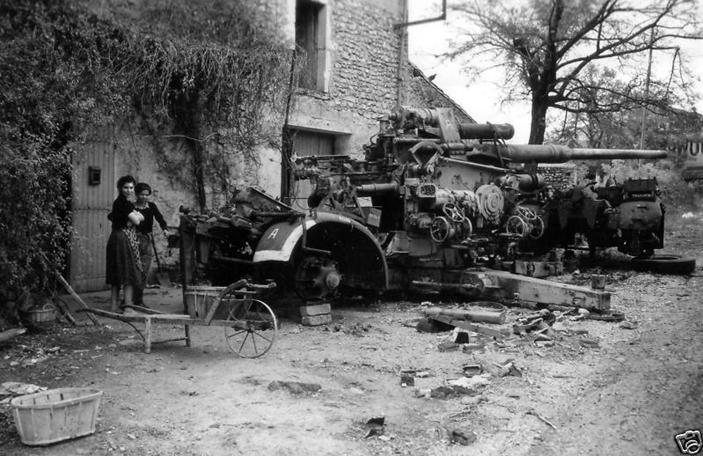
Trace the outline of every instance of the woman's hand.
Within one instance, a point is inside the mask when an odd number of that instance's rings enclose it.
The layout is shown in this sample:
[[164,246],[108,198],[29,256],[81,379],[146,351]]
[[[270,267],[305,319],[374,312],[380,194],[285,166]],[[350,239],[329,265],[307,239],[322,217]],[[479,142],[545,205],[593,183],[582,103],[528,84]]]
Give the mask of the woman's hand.
[[144,215],[139,212],[135,210],[131,212],[128,216],[128,220],[134,224],[135,225],[139,225],[144,219]]

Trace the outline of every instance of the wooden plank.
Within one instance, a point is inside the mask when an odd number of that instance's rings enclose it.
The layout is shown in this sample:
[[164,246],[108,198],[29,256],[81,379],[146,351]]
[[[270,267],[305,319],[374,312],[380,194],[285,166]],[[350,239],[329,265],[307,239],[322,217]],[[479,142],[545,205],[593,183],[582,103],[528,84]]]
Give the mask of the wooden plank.
[[3,342],[9,340],[26,332],[26,328],[14,328],[4,331],[0,332],[0,342]]
[[[70,295],[80,303],[83,309],[91,309],[87,305],[73,289],[58,271],[52,269],[57,279],[64,287],[68,291]],[[95,317],[88,313],[88,316],[95,325],[99,324]],[[46,261],[47,267],[50,267],[50,264],[46,256],[42,254],[44,260]]]
[[65,318],[74,326],[79,325],[75,318],[72,314],[69,306],[63,299],[58,296],[54,297],[54,302],[60,311],[64,318]]
[[511,328],[501,327],[496,329],[458,319],[455,319],[449,316],[439,315],[435,315],[430,317],[434,320],[456,327],[477,333],[487,335],[493,337],[509,337],[512,333]]
[[447,309],[436,307],[432,307],[427,309],[423,310],[424,314],[430,317],[437,315],[441,315],[451,317],[457,319],[462,319],[470,321],[500,324],[505,323],[506,311],[491,311],[480,309]]
[[95,314],[104,317],[126,322],[143,322],[148,319],[154,324],[180,324],[198,326],[235,326],[237,322],[229,320],[213,320],[206,324],[203,320],[194,319],[188,315],[180,314],[145,314],[137,313],[121,314],[108,311],[101,309],[89,308],[91,309],[80,309],[79,312],[86,312]]
[[179,314],[158,314],[134,313],[122,314],[104,310],[102,309],[89,308],[78,310],[85,312],[95,314],[104,317],[127,322],[142,322],[149,319],[157,323],[172,324],[176,324],[205,325],[202,321],[192,319],[189,315]]

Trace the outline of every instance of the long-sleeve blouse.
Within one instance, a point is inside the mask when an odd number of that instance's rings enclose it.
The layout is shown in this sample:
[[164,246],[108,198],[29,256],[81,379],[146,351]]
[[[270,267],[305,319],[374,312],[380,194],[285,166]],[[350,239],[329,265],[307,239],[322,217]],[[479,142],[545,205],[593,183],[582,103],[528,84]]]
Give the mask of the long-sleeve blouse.
[[112,210],[109,218],[112,222],[112,228],[113,230],[125,228],[128,223],[128,215],[135,210],[133,203],[129,202],[123,195],[119,195],[113,203]]
[[151,202],[148,202],[146,208],[137,208],[135,209],[144,215],[144,219],[136,228],[137,232],[144,234],[151,234],[154,221],[155,219],[163,231],[167,229],[167,223],[155,203]]

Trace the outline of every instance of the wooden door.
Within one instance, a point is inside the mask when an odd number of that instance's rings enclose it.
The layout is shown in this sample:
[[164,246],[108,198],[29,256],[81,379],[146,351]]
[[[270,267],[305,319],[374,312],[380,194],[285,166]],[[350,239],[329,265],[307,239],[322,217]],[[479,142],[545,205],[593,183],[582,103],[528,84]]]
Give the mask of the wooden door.
[[106,244],[111,230],[111,225],[107,217],[116,196],[115,177],[114,146],[111,140],[96,140],[76,148],[73,159],[72,211],[73,232],[70,261],[70,283],[75,290],[81,292],[105,289]]

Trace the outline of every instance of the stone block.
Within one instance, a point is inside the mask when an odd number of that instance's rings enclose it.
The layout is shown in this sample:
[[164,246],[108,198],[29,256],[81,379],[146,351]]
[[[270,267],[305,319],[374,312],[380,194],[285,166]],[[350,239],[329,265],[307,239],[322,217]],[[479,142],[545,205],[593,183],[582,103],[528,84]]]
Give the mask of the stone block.
[[328,314],[331,312],[331,306],[328,302],[323,304],[307,305],[299,306],[300,315],[301,317],[310,316],[315,316],[319,315]]
[[301,316],[301,324],[307,326],[318,326],[331,323],[332,322],[332,318],[331,314],[322,314],[324,315],[306,316]]

